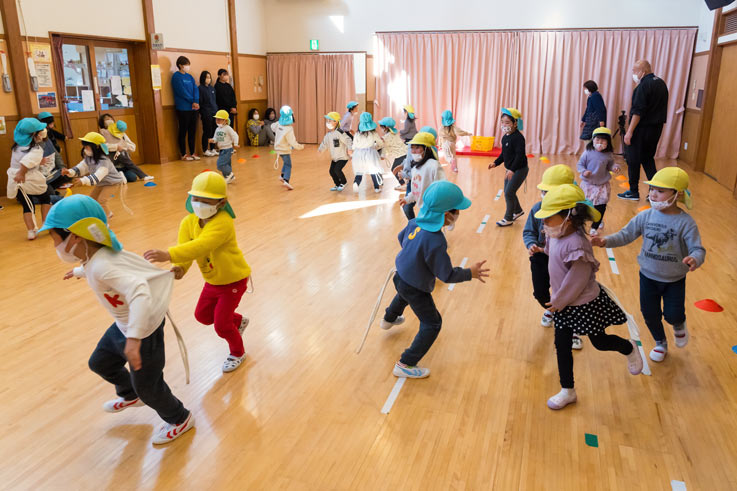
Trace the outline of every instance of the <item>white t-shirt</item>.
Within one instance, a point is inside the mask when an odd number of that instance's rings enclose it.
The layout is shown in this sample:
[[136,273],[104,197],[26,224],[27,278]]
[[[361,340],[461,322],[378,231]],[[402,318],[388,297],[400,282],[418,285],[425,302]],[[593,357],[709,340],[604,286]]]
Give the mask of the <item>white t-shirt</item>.
[[103,247],[84,265],[74,269],[75,277],[85,277],[100,302],[112,315],[119,329],[126,337],[138,339],[146,338],[156,330],[163,320],[170,302],[174,277],[170,271],[159,269],[140,256],[124,250],[117,252],[108,247]]
[[[43,149],[37,145],[32,148],[18,146],[12,151],[10,164],[7,172],[8,176],[7,185],[7,197],[12,199],[17,196],[19,187],[22,187],[25,192],[30,195],[39,195],[44,193],[47,189],[46,179],[41,171],[40,167],[43,161]],[[19,184],[14,181],[14,178],[21,169],[21,165],[28,169],[25,176],[25,181]]]

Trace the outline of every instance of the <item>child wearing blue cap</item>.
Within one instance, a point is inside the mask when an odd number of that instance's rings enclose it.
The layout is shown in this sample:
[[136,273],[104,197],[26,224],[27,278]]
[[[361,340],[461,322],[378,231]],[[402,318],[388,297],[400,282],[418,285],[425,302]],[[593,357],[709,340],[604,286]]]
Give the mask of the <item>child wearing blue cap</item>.
[[502,108],[501,127],[503,133],[501,154],[493,163],[489,165],[489,169],[497,167],[503,163],[506,169],[504,180],[504,193],[506,204],[506,210],[503,218],[495,223],[499,226],[504,227],[511,226],[513,222],[524,214],[516,194],[526,178],[529,171],[528,164],[525,139],[520,131],[523,130],[523,120],[520,111],[514,108]]
[[284,164],[281,171],[280,182],[289,190],[295,189],[290,183],[292,166],[291,157],[292,149],[303,150],[304,146],[297,142],[293,129],[294,117],[292,108],[286,105],[281,107],[279,119],[277,123],[272,124],[272,130],[275,136],[274,146],[277,156],[277,160],[280,156]]
[[135,152],[136,145],[127,134],[127,124],[121,120],[116,121],[114,117],[108,113],[104,113],[98,119],[98,125],[100,129],[100,133],[105,139],[109,152],[114,152],[111,159],[116,169],[123,174],[128,182],[135,182],[139,179],[146,181],[154,180],[153,176],[147,174],[139,167],[134,163],[130,156],[130,152]]
[[450,110],[445,110],[442,114],[442,126],[440,130],[439,141],[440,146],[444,153],[446,161],[449,163],[453,172],[458,172],[456,157],[456,144],[458,136],[471,136],[471,133],[463,130],[456,126],[454,117]]
[[359,133],[354,136],[352,162],[353,170],[355,175],[353,187],[354,192],[358,192],[360,186],[362,182],[364,175],[370,175],[373,185],[375,193],[381,192],[381,187],[383,183],[381,176],[381,158],[379,152],[384,147],[384,142],[378,134],[376,130],[378,125],[374,122],[370,113],[365,112],[360,115],[359,129]]
[[[115,320],[99,341],[88,362],[90,369],[115,386],[118,397],[105,403],[102,408],[107,412],[116,413],[132,407],[148,405],[164,420],[151,441],[155,444],[164,444],[172,441],[195,426],[192,413],[173,395],[163,376],[165,362],[164,331],[165,317],[170,300],[174,275],[170,272],[156,268],[141,257],[125,250],[108,226],[105,212],[99,203],[88,196],[77,194],[63,199],[52,208],[41,230],[49,230],[57,254],[62,261],[73,264],[83,263],[66,274],[64,279],[84,277],[102,305]],[[127,362],[131,370],[124,368]]]
[[342,117],[340,121],[340,128],[348,135],[353,138],[356,128],[354,125],[355,117],[358,111],[358,107],[359,103],[355,101],[350,101],[347,105],[347,111]]
[[[382,158],[387,161],[393,173],[396,168],[402,165],[406,157],[408,147],[399,136],[395,124],[395,120],[390,117],[384,117],[378,123],[383,131],[383,135],[382,139],[384,144],[381,153]],[[394,189],[400,191],[405,189],[405,182],[403,178],[398,177],[399,185]]]
[[7,191],[7,197],[11,199],[16,198],[23,208],[23,219],[27,229],[27,240],[34,240],[37,235],[34,201],[40,204],[43,218],[45,219],[51,207],[51,191],[47,185],[46,178],[41,170],[44,154],[42,145],[47,133],[46,124],[41,122],[34,118],[25,118],[18,122],[14,131],[14,140],[8,172]]
[[395,260],[396,272],[393,279],[397,293],[385,312],[380,327],[387,330],[404,322],[403,313],[408,304],[420,319],[420,328],[410,347],[406,349],[393,369],[393,374],[398,377],[424,378],[430,375],[430,369],[416,366],[430,348],[440,332],[442,320],[431,295],[437,278],[446,283],[458,283],[476,278],[483,282],[490,269],[483,267],[485,260],[474,264],[471,268],[453,267],[447,251],[447,242],[441,228],[455,223],[461,210],[469,208],[471,202],[457,185],[448,181],[436,181],[428,187],[424,196],[424,203],[416,220],[412,219],[400,233],[398,239],[402,248]]

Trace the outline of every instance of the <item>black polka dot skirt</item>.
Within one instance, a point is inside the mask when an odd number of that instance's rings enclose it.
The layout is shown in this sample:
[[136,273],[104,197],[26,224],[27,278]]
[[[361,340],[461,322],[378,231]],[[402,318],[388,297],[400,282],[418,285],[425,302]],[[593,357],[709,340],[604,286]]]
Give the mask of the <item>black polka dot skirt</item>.
[[569,306],[558,312],[554,312],[554,322],[555,328],[571,328],[575,334],[582,335],[592,335],[603,334],[608,326],[613,325],[620,325],[626,323],[627,319],[625,314],[619,306],[601,289],[600,293],[595,299],[588,303],[576,306]]

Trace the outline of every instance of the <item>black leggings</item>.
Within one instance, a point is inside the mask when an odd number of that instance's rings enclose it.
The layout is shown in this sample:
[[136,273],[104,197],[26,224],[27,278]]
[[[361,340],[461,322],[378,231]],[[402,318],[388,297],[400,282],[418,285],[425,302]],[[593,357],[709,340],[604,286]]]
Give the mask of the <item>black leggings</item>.
[[331,161],[329,173],[334,182],[335,186],[343,186],[348,182],[343,172],[343,169],[347,163],[347,160],[340,160],[338,161]]
[[[378,174],[370,174],[375,190],[379,188],[381,184]],[[363,175],[359,174],[360,175],[356,175],[353,182],[360,186],[361,183],[363,178]]]
[[595,205],[594,208],[598,211],[600,212],[601,216],[600,220],[596,222],[593,223],[591,228],[594,229],[598,229],[603,219],[607,206],[606,204],[602,204],[600,205]]
[[[574,388],[573,364],[572,348],[573,332],[572,328],[561,328],[555,327],[555,343],[560,382],[562,388],[570,389]],[[624,355],[628,355],[632,353],[633,349],[631,342],[616,335],[612,335],[601,333],[596,335],[589,335],[588,337],[594,347],[600,351],[616,351]]]
[[214,115],[207,115],[203,113],[200,113],[201,118],[202,122],[202,138],[201,136],[202,150],[203,152],[209,150],[214,144],[210,143],[209,139],[213,137],[215,130],[216,125]]
[[33,204],[46,205],[51,205],[51,197],[53,190],[48,187],[44,193],[36,195],[27,195],[30,201],[30,205],[26,200],[21,190],[19,188],[17,194],[16,199],[22,207],[24,213],[34,213]]
[[189,146],[189,154],[192,155],[196,153],[195,143],[195,139],[197,124],[197,111],[192,110],[186,111],[181,111],[177,110],[176,112],[178,120],[178,144],[181,156],[187,155],[185,143],[185,139]]

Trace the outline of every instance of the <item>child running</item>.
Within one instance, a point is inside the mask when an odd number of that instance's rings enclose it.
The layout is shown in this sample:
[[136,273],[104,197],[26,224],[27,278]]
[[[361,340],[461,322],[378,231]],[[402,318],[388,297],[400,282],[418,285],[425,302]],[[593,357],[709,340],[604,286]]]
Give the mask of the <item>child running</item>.
[[[437,159],[435,147],[435,139],[431,133],[427,132],[420,132],[410,141],[411,159],[410,183],[411,189],[410,193],[404,197],[400,197],[399,203],[403,208],[408,205],[417,204],[418,208],[422,207],[424,191],[434,182],[446,179],[445,173]],[[404,214],[408,214],[406,210]]]
[[292,166],[291,157],[292,149],[301,150],[305,147],[297,141],[293,130],[294,117],[292,108],[286,105],[281,107],[279,119],[277,123],[272,124],[272,130],[275,136],[274,148],[277,154],[277,158],[281,157],[283,164],[281,172],[280,180],[285,187],[289,190],[295,189],[290,183]]
[[472,134],[459,128],[455,125],[455,120],[451,111],[446,109],[442,114],[442,127],[439,136],[439,142],[445,156],[446,160],[450,165],[453,172],[458,172],[456,156],[456,146],[457,138],[463,136],[470,136]]
[[442,320],[433,300],[432,294],[436,277],[445,283],[458,283],[476,278],[483,282],[490,269],[483,267],[485,260],[474,264],[471,268],[453,267],[447,251],[447,242],[441,228],[455,223],[461,210],[467,209],[472,203],[457,185],[447,181],[439,181],[431,184],[426,190],[424,202],[417,219],[412,219],[400,233],[398,239],[402,248],[395,260],[396,271],[393,280],[397,293],[385,312],[380,327],[387,330],[404,322],[403,313],[408,304],[420,319],[420,328],[410,347],[406,349],[393,369],[393,374],[398,377],[423,378],[430,376],[430,369],[416,366],[434,343],[440,331]]
[[[165,358],[164,325],[172,290],[173,277],[170,272],[156,268],[139,256],[125,250],[108,226],[106,214],[100,204],[88,196],[77,194],[63,199],[52,208],[41,230],[49,230],[58,256],[63,262],[82,265],[65,274],[64,279],[84,277],[102,305],[113,317],[114,323],[106,330],[89,359],[89,368],[115,387],[117,398],[104,403],[103,410],[112,414],[133,407],[150,406],[164,421],[152,439],[153,444],[169,443],[194,427],[194,417],[172,393],[163,376]],[[131,371],[124,368],[127,362]]]
[[[542,220],[533,215],[540,210],[542,202],[540,201],[532,205],[523,233],[523,240],[530,256],[530,265],[533,287],[533,296],[540,304],[544,310],[541,320],[542,327],[552,327],[554,322],[553,313],[549,311],[547,307],[550,301],[550,278],[548,269],[549,265],[548,256],[545,251],[546,240]],[[543,174],[541,183],[537,186],[543,198],[548,191],[560,185],[574,183],[574,173],[567,165],[559,164],[548,168]],[[582,349],[582,339],[574,332],[572,348],[577,350]]]
[[581,177],[580,186],[584,191],[587,200],[591,201],[596,209],[600,212],[602,220],[592,223],[590,235],[595,237],[603,227],[602,222],[610,196],[611,188],[611,171],[619,172],[619,167],[615,164],[613,156],[613,148],[611,139],[612,131],[604,127],[598,127],[593,132],[593,140],[587,144],[586,150],[581,157],[577,165],[577,169]]
[[[407,146],[407,151],[406,156],[401,166],[397,166],[393,171],[398,180],[403,179],[411,180],[411,171],[413,162],[411,146]],[[408,220],[415,218],[415,213],[414,211],[415,203],[411,202],[401,207]],[[430,133],[433,137],[437,139],[437,132],[432,126],[425,126],[421,128],[420,133]],[[407,185],[405,192],[405,196],[408,196],[412,190],[411,185]],[[432,147],[435,156],[438,150],[436,146]]]
[[196,261],[205,280],[205,284],[195,310],[195,318],[204,325],[213,325],[217,334],[228,342],[230,352],[222,366],[223,373],[231,372],[240,366],[246,357],[242,337],[243,332],[249,323],[249,319],[235,312],[247,287],[251,270],[237,244],[234,222],[235,215],[227,199],[227,183],[221,175],[208,170],[195,177],[185,206],[189,214],[181,221],[178,238],[178,244],[166,250],[150,250],[145,252],[143,257],[152,262],[171,261],[176,280],[182,278],[191,265],[192,261]]
[[324,152],[327,147],[331,157],[331,163],[329,172],[334,184],[330,191],[342,192],[347,182],[343,169],[349,160],[349,153],[352,148],[352,139],[339,126],[340,118],[340,114],[336,112],[331,112],[325,115],[327,132],[322,142],[318,148],[318,152]]
[[685,281],[687,273],[695,270],[704,263],[706,251],[702,245],[699,230],[692,217],[677,206],[681,200],[688,209],[692,208],[691,194],[688,189],[689,178],[686,172],[676,167],[667,167],[657,172],[650,181],[645,182],[650,186],[649,197],[652,208],[639,213],[620,231],[604,238],[598,237],[592,239],[592,244],[599,247],[620,247],[630,243],[642,235],[643,241],[638,260],[640,267],[640,304],[643,317],[656,343],[649,356],[654,362],[662,362],[667,355],[668,345],[662,321],[663,317],[673,326],[676,347],[684,348],[689,340],[685,311]]
[[400,136],[404,142],[409,142],[418,132],[416,128],[416,115],[413,106],[409,105],[403,106],[403,111],[405,118],[403,124],[403,128],[400,132]]
[[217,145],[218,151],[217,168],[225,178],[227,184],[234,181],[235,177],[232,171],[232,155],[239,146],[239,137],[237,133],[230,125],[230,118],[228,112],[224,110],[218,110],[214,117],[217,126],[213,136],[209,141]]
[[[383,132],[383,147],[381,153],[382,158],[387,161],[393,173],[397,167],[401,166],[406,158],[408,147],[399,136],[395,127],[395,119],[388,117],[380,119],[379,124]],[[394,189],[400,191],[405,190],[405,182],[402,177],[398,177],[399,185]]]
[[525,139],[521,132],[523,128],[523,119],[519,110],[512,108],[502,108],[501,125],[503,135],[502,142],[502,153],[493,163],[489,165],[489,169],[497,167],[503,163],[506,169],[504,181],[504,193],[506,204],[506,210],[503,219],[496,222],[497,226],[504,227],[511,226],[513,222],[524,214],[516,193],[525,180],[529,171],[528,164]]
[[347,111],[340,120],[340,128],[351,138],[353,138],[355,131],[354,121],[358,108],[359,103],[355,101],[350,101],[347,105]]
[[599,221],[599,213],[585,198],[583,191],[574,184],[562,184],[547,192],[535,217],[543,220],[546,239],[546,251],[549,257],[549,270],[552,293],[548,309],[553,312],[555,325],[555,342],[561,391],[549,399],[547,404],[550,409],[557,410],[577,401],[574,386],[572,344],[573,334],[587,335],[593,346],[599,351],[616,351],[626,356],[630,373],[637,376],[642,370],[643,362],[635,342],[615,335],[606,334],[605,330],[608,326],[624,324],[627,320],[626,315],[597,282],[596,276],[599,266],[585,232],[585,221]]
[[353,170],[355,175],[353,187],[354,192],[358,192],[360,186],[362,182],[364,175],[370,175],[375,192],[379,194],[383,182],[381,178],[381,159],[379,152],[383,147],[383,141],[376,131],[377,125],[373,120],[371,113],[365,112],[360,115],[359,129],[359,133],[354,136],[353,141],[353,151],[352,160]]

